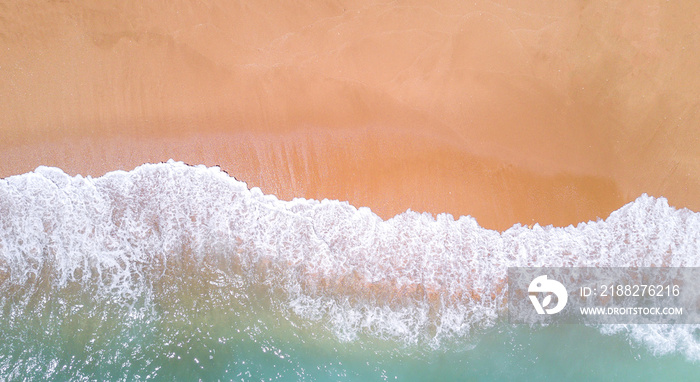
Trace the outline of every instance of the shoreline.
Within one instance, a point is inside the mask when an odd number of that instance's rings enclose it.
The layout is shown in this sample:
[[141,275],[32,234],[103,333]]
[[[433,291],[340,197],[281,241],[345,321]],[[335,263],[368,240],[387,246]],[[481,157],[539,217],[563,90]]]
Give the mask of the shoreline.
[[[489,158],[480,158],[444,141],[402,133],[390,134],[385,131],[359,133],[350,131],[345,134],[302,131],[284,136],[258,133],[240,134],[217,133],[138,139],[115,136],[107,138],[71,138],[2,150],[0,159],[6,166],[1,176],[15,175],[8,168],[18,173],[33,171],[35,161],[43,165],[60,168],[71,176],[78,175],[97,177],[113,170],[129,171],[141,164],[163,162],[172,159],[194,165],[218,166],[231,176],[282,200],[290,200],[297,197],[320,200],[325,199],[345,201],[357,207],[368,207],[385,221],[409,209],[433,214],[448,213],[456,217],[470,215],[483,227],[503,231],[517,223],[563,226],[602,219],[631,200],[624,200],[614,182],[601,177],[569,174],[551,175],[538,174]],[[32,163],[25,161],[27,152],[35,153]],[[100,161],[85,161],[98,156]]]

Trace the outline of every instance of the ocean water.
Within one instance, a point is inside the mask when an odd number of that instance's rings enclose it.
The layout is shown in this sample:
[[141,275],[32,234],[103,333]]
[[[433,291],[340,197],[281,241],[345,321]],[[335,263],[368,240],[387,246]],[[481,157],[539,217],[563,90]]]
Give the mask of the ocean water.
[[643,195],[613,213],[608,219],[564,228],[515,226],[503,233],[484,229],[471,217],[434,216],[408,211],[384,222],[367,208],[356,208],[344,202],[307,200],[279,201],[217,169],[172,162],[144,165],[130,172],[117,171],[98,178],[70,177],[57,168],[39,167],[34,172],[0,180],[0,380],[114,380],[359,381],[380,380],[425,381],[694,380],[700,373],[700,325],[628,325],[606,326],[554,325],[536,328],[508,323],[506,271],[509,266],[591,267],[600,266],[700,266],[700,213],[670,207],[665,199]]

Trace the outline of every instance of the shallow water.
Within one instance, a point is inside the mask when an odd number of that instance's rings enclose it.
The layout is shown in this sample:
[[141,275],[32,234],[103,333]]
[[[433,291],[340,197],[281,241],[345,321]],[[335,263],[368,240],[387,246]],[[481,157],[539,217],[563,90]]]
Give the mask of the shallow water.
[[[210,290],[188,301],[180,296],[167,296],[168,302],[155,304],[149,309],[128,308],[106,301],[91,305],[74,304],[62,298],[47,298],[41,311],[14,315],[10,323],[4,322],[2,328],[4,341],[0,347],[0,373],[7,379],[70,379],[144,380],[151,377],[162,380],[340,380],[345,381],[380,380],[424,381],[429,380],[470,380],[577,381],[600,380],[632,381],[645,380],[690,380],[700,372],[700,366],[679,354],[655,355],[647,348],[631,342],[625,334],[604,335],[594,328],[572,325],[531,329],[500,323],[437,349],[362,336],[354,341],[340,341],[321,324],[311,324],[293,315],[288,316],[260,303],[240,304],[227,293]],[[202,285],[190,279],[182,286],[201,292]]]
[[0,378],[11,380],[50,378],[54,379],[301,380],[687,380],[700,372],[700,330],[697,325],[633,325],[612,327],[558,326],[528,328],[507,323],[505,271],[511,266],[699,266],[700,213],[670,208],[665,200],[643,196],[602,221],[564,228],[516,226],[502,234],[481,228],[473,218],[406,213],[384,222],[369,210],[334,201],[280,201],[231,178],[216,168],[193,167],[170,162],[143,166],[131,172],[115,172],[96,179],[68,176],[58,169],[43,167],[34,172],[0,181]]

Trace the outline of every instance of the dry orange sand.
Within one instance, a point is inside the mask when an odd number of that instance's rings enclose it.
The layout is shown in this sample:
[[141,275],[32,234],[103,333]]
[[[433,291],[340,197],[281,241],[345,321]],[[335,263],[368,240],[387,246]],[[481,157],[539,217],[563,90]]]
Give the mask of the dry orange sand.
[[192,164],[219,165],[237,178],[286,200],[295,197],[338,199],[369,207],[385,219],[408,209],[474,216],[485,227],[503,230],[516,222],[565,225],[602,217],[643,193],[667,197],[673,206],[700,209],[700,2],[551,1],[535,7],[519,1],[347,1],[311,2],[205,0],[154,2],[132,1],[0,1],[0,177],[27,172],[40,165],[57,166],[72,174],[99,176],[105,172],[173,158]]

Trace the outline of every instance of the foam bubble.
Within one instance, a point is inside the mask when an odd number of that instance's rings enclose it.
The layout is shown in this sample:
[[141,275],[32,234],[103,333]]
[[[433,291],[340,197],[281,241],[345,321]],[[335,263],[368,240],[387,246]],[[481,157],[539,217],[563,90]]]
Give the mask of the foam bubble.
[[[472,217],[436,216],[408,211],[384,222],[368,208],[356,208],[344,202],[297,199],[285,202],[238,181],[217,168],[195,167],[171,161],[159,164],[145,164],[130,172],[116,171],[99,178],[70,177],[59,169],[41,166],[33,172],[0,180],[0,289],[34,282],[45,274],[53,288],[61,288],[71,283],[95,284],[100,292],[127,297],[149,292],[154,282],[174,265],[193,273],[204,266],[271,288],[282,295],[287,311],[308,320],[324,322],[342,339],[352,340],[361,333],[411,342],[425,341],[438,346],[443,339],[468,335],[475,327],[492,325],[505,310],[506,272],[508,266],[699,266],[700,214],[685,209],[676,211],[663,199],[643,195],[613,213],[608,219],[563,228],[516,225],[502,233],[482,228]],[[674,348],[695,354],[699,342],[690,329],[674,329]],[[664,344],[646,341],[647,346],[665,350]],[[631,336],[635,338],[641,329],[630,329]]]

